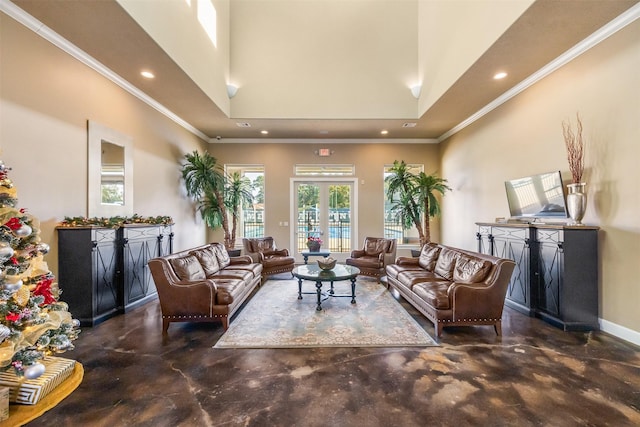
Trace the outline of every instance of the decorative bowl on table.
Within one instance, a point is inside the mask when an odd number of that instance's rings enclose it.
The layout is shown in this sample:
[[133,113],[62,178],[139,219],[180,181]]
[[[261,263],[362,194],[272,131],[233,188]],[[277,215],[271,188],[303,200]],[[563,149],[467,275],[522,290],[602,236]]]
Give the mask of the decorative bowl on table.
[[319,268],[326,271],[331,270],[335,267],[337,260],[330,257],[325,257],[325,258],[317,260],[317,261]]

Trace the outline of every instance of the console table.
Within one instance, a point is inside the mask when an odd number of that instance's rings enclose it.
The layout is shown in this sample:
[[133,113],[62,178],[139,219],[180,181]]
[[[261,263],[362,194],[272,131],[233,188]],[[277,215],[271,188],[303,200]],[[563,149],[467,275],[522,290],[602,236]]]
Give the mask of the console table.
[[317,256],[326,257],[330,256],[330,251],[301,251],[301,255],[302,255],[304,260],[304,264],[308,264],[308,258],[312,256]]
[[478,230],[476,234],[479,252],[513,260],[517,263],[507,291],[505,305],[530,316],[538,317],[557,327],[567,330],[598,330],[598,227],[542,224],[477,223]]
[[148,259],[172,253],[173,239],[172,227],[168,225],[127,225],[117,229],[98,227],[58,227],[58,273],[60,285],[63,291],[62,300],[68,303],[69,309],[80,322],[82,326],[93,326],[119,313],[126,312],[157,297],[157,292],[147,265]]

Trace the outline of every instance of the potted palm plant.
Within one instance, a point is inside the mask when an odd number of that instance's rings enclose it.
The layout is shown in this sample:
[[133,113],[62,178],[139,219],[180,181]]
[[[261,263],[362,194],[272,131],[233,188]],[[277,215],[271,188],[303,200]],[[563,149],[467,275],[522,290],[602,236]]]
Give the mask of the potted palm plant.
[[[226,176],[221,166],[217,163],[217,159],[206,152],[202,154],[195,151],[184,156],[186,161],[182,166],[181,173],[185,183],[187,194],[197,202],[197,208],[206,224],[213,229],[222,228],[224,233],[224,245],[232,255],[235,247],[236,232],[240,210],[244,203],[250,203],[252,198],[249,180],[243,177],[237,172],[230,176]],[[229,213],[231,217],[231,227],[229,226]]]
[[416,174],[412,173],[405,162],[396,160],[390,170],[391,174],[384,179],[387,184],[387,198],[392,204],[391,210],[400,220],[402,225],[405,229],[415,226],[419,236],[420,246],[431,241],[430,228],[430,218],[437,216],[441,213],[441,209],[437,194],[443,195],[452,189],[447,185],[447,180],[439,177],[434,174],[428,175],[423,172]]

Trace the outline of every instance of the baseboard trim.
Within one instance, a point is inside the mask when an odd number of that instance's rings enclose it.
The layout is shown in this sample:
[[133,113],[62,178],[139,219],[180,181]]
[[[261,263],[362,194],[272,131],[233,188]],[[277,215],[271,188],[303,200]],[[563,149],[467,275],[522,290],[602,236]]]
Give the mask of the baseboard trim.
[[640,346],[640,332],[633,330],[609,321],[603,319],[599,319],[600,327],[601,331],[603,331],[636,345]]

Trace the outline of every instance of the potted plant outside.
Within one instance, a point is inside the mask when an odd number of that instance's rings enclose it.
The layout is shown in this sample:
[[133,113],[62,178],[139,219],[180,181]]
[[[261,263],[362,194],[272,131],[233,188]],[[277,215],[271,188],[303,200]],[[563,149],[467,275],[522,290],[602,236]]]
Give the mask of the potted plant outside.
[[[194,199],[205,223],[212,229],[222,228],[224,233],[224,244],[230,255],[235,255],[235,248],[236,232],[240,210],[245,203],[250,203],[252,199],[249,180],[241,177],[239,173],[235,173],[230,176],[226,176],[221,166],[217,163],[217,159],[206,152],[202,154],[195,151],[184,156],[186,161],[182,166],[181,172],[188,195]],[[229,214],[231,218],[231,227],[229,220]]]
[[418,233],[421,247],[431,241],[430,224],[430,218],[440,215],[441,209],[437,194],[443,195],[452,189],[447,185],[447,180],[439,177],[434,174],[428,175],[423,172],[416,174],[410,172],[409,168],[405,162],[396,160],[390,170],[391,174],[384,179],[387,184],[387,198],[392,204],[391,210],[401,222],[402,226],[406,229],[415,226]]

